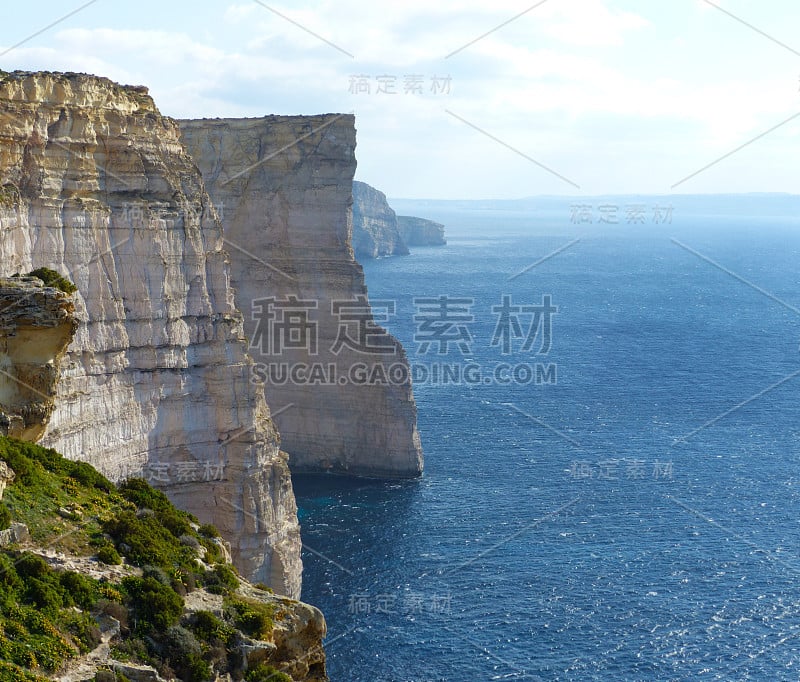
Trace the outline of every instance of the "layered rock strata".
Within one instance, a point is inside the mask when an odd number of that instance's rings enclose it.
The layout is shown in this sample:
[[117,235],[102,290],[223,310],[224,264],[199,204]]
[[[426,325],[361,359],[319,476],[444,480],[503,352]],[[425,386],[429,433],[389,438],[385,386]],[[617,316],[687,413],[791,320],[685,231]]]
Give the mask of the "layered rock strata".
[[140,474],[165,490],[178,505],[217,525],[232,545],[234,560],[244,574],[292,597],[299,594],[301,573],[299,527],[286,458],[279,451],[277,434],[261,391],[251,383],[251,365],[240,314],[235,306],[221,226],[198,170],[182,146],[177,125],[160,114],[144,87],[123,87],[104,79],[85,75],[18,72],[0,75],[0,276],[47,266],[70,278],[78,286],[74,305],[81,324],[64,360],[53,413],[42,444],[91,463],[112,479]]
[[[238,303],[245,315],[245,327],[256,364],[256,375],[273,410],[293,472],[329,472],[372,477],[414,477],[422,471],[422,454],[407,360],[401,345],[378,325],[369,304],[363,273],[352,252],[352,181],[356,166],[354,118],[346,115],[181,121],[184,143],[202,171],[209,192],[221,212]],[[381,375],[393,368],[396,373],[392,382],[383,382]],[[391,305],[384,302],[378,312],[389,313]]]
[[353,236],[352,241],[355,254],[358,258],[375,258],[396,255],[409,255],[408,248],[398,229],[398,221],[395,212],[389,205],[385,194],[365,183],[358,181],[353,181]]
[[78,327],[78,321],[74,314],[75,307],[71,296],[55,288],[47,287],[37,278],[0,279],[0,435],[36,442],[42,437],[55,407],[56,388],[60,377],[60,364]]
[[406,246],[438,246],[446,244],[445,231],[445,225],[431,220],[409,216],[403,216],[397,215],[398,231]]

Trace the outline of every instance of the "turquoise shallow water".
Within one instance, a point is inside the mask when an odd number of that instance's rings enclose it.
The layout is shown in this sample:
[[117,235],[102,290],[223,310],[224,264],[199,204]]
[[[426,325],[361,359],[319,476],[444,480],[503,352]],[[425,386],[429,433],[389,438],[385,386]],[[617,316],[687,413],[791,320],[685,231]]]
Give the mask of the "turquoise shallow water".
[[[419,425],[426,454],[426,474],[420,481],[390,483],[307,477],[296,481],[305,549],[304,599],[323,608],[329,623],[329,671],[334,682],[403,682],[523,679],[560,680],[795,680],[800,678],[800,452],[798,412],[800,321],[800,230],[796,219],[782,217],[783,210],[753,210],[754,216],[727,216],[689,206],[666,225],[576,225],[568,211],[428,210],[448,225],[448,246],[416,249],[412,256],[366,263],[371,298],[397,300],[397,313],[387,325],[405,343],[413,364],[451,363],[491,368],[500,362],[557,364],[557,384],[418,384]],[[444,357],[417,354],[414,297],[473,298],[470,348],[466,354],[453,345]],[[553,316],[552,347],[546,355],[519,351],[505,357],[491,342],[503,293],[520,303],[539,304],[547,293],[559,312]],[[510,282],[509,277],[578,237],[580,242]]]

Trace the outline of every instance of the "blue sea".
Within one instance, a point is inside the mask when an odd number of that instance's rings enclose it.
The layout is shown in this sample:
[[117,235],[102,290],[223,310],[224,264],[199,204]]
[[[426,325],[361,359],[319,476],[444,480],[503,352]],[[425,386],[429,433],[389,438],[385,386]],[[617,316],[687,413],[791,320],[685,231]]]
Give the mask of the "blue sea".
[[[371,299],[396,302],[387,327],[403,341],[419,380],[415,390],[427,467],[423,479],[405,482],[354,481],[326,476],[295,480],[305,549],[303,599],[323,609],[330,627],[326,650],[332,682],[451,682],[511,680],[799,680],[800,672],[800,198],[785,196],[716,197],[616,197],[489,202],[393,202],[397,211],[445,222],[449,244],[364,264]],[[445,300],[447,325],[424,324],[426,299]],[[473,368],[470,381],[452,377],[468,365]],[[445,331],[425,349],[431,326]],[[449,377],[433,377],[434,365]]]

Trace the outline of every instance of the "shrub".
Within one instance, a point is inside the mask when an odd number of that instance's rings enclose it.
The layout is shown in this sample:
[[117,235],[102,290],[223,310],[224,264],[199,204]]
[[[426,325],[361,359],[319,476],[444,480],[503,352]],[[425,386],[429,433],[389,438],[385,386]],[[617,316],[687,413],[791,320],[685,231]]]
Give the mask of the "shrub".
[[259,663],[246,672],[245,679],[246,682],[292,682],[292,678],[288,675],[279,671],[275,668],[264,663]]
[[120,624],[120,628],[127,628],[128,624],[128,610],[123,604],[107,599],[99,599],[95,606],[95,612],[116,619]]
[[192,566],[194,562],[194,553],[188,548],[179,544],[174,535],[162,526],[160,518],[146,515],[140,517],[132,511],[122,511],[114,517],[103,522],[103,530],[111,536],[120,548],[125,544],[127,548],[124,553],[131,563],[140,566],[151,565],[170,570],[178,566]]
[[239,588],[240,583],[237,576],[232,567],[226,564],[219,563],[215,565],[213,569],[206,572],[203,580],[209,592],[216,594],[227,595]]
[[10,528],[11,522],[11,515],[5,503],[0,502],[0,530],[5,530]]
[[69,471],[67,472],[69,477],[88,487],[93,487],[108,493],[115,489],[114,485],[92,466],[84,462],[69,462]]
[[122,561],[121,557],[115,548],[111,543],[104,544],[106,545],[101,546],[96,555],[97,559],[101,562],[108,565],[120,565]]
[[96,648],[102,642],[102,633],[93,619],[89,614],[84,612],[78,613],[73,611],[63,618],[63,623],[73,638],[78,643],[81,654],[85,654]]
[[12,469],[15,473],[16,477],[14,485],[31,486],[43,483],[43,467],[35,458],[36,447],[31,444],[9,438],[3,437],[0,441],[0,456]]
[[120,485],[119,490],[124,497],[138,507],[152,510],[158,520],[174,537],[178,538],[191,532],[190,522],[194,517],[175,508],[163,492],[156,490],[143,479],[139,478],[126,480]]
[[136,620],[136,630],[144,635],[153,630],[164,631],[178,622],[183,610],[183,600],[170,587],[163,585],[152,577],[143,578],[133,577],[124,578],[122,585],[129,596]]
[[192,632],[180,626],[173,626],[167,630],[163,642],[163,654],[180,677],[187,682],[206,682],[210,676],[211,670],[207,663],[202,659],[202,647]]
[[235,634],[235,630],[230,626],[218,618],[210,611],[198,611],[194,615],[191,621],[191,625],[197,637],[204,642],[211,644],[228,644]]
[[0,589],[0,595],[5,596],[11,596],[22,588],[23,583],[16,569],[13,559],[8,555],[4,553],[0,555],[0,585],[3,589]]
[[123,662],[130,662],[147,665],[153,662],[152,658],[144,641],[138,637],[130,637],[119,642],[111,647],[111,654],[115,660]]
[[68,294],[72,294],[77,291],[77,287],[71,282],[57,272],[48,268],[40,268],[28,273],[28,276],[36,277],[42,280],[46,286],[54,287]]
[[201,654],[201,646],[192,632],[181,626],[177,625],[169,628],[165,634],[164,641],[164,652],[167,657],[173,660],[177,660],[186,654]]
[[53,582],[32,577],[28,577],[25,582],[27,587],[26,594],[27,601],[32,603],[42,611],[51,614],[55,613],[64,606],[63,592],[55,586]]
[[222,554],[219,547],[215,541],[206,537],[200,537],[200,543],[206,550],[205,558],[206,563],[217,563],[223,560]]
[[186,534],[179,537],[179,541],[184,545],[190,548],[196,552],[200,549],[201,545],[199,540],[193,535]]
[[238,628],[255,639],[268,640],[271,635],[274,623],[273,619],[276,609],[275,605],[238,598],[233,598],[226,601],[227,613]]
[[47,679],[37,675],[27,672],[16,667],[10,663],[4,661],[0,661],[0,678],[5,682],[47,682]]
[[40,578],[48,574],[50,571],[48,564],[40,557],[33,554],[27,553],[18,559],[16,566],[16,572],[23,577],[33,577]]
[[143,577],[146,578],[150,577],[156,580],[163,585],[169,586],[171,582],[169,577],[164,570],[156,566],[147,565],[143,567]]
[[201,535],[208,538],[216,538],[220,537],[220,534],[216,527],[211,524],[204,524],[199,527],[198,532]]
[[98,598],[98,592],[96,583],[93,580],[75,572],[65,572],[60,575],[60,582],[66,592],[74,603],[83,609],[88,609],[94,606]]

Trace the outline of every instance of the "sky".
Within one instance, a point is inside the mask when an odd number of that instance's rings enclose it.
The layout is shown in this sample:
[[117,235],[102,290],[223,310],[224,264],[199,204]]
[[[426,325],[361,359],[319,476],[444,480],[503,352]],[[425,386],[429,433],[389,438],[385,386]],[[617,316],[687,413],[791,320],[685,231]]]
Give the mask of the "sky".
[[121,83],[147,85],[162,113],[178,118],[263,116],[269,114],[355,113],[358,132],[358,177],[393,197],[443,199],[502,199],[544,195],[798,192],[800,123],[800,4],[795,0],[462,0],[295,0],[185,0],[122,2],[111,0],[38,0],[34,3],[6,3],[0,28],[0,69],[75,71],[103,75]]

